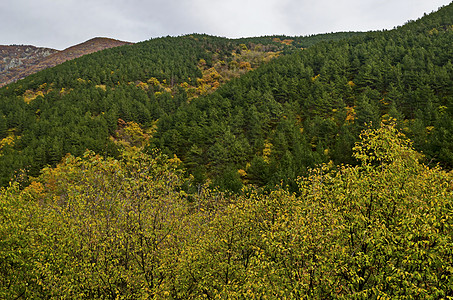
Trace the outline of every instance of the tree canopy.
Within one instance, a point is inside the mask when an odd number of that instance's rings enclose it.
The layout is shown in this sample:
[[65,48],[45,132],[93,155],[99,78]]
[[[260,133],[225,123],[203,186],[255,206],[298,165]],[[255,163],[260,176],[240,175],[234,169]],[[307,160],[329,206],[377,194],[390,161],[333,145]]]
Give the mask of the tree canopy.
[[448,298],[452,293],[453,235],[451,206],[453,202],[452,175],[438,167],[431,168],[421,163],[422,155],[414,150],[410,141],[392,124],[383,125],[377,129],[365,129],[354,147],[353,155],[360,163],[355,166],[326,164],[311,170],[308,177],[298,178],[298,194],[279,187],[266,194],[252,187],[245,187],[242,195],[229,195],[204,187],[194,192],[188,191],[179,161],[157,152],[149,155],[132,148],[124,152],[119,159],[104,157],[89,151],[79,158],[69,155],[54,168],[48,168],[25,189],[19,190],[16,183],[0,192],[0,297],[9,299],[18,298],[122,298],[129,299],[152,298],[160,299],[289,298],[325,299],[330,298]]

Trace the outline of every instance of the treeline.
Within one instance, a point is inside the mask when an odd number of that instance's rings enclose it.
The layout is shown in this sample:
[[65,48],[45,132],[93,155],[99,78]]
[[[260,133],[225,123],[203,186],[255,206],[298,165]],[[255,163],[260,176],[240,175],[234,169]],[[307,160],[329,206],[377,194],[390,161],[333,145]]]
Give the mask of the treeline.
[[134,150],[123,152],[119,159],[108,158],[87,151],[80,159],[68,154],[56,168],[46,168],[26,189],[20,190],[17,182],[0,193],[0,298],[9,299],[117,299],[230,299],[375,299],[380,298],[403,299],[447,299],[453,295],[452,175],[437,167],[430,168],[420,163],[421,155],[413,150],[410,142],[392,125],[384,125],[376,130],[366,129],[355,146],[353,155],[359,162],[357,166],[322,165],[297,181],[298,195],[280,187],[267,194],[250,186],[244,189],[242,195],[229,196],[204,186],[193,192],[189,191],[178,160],[156,152],[150,155]]

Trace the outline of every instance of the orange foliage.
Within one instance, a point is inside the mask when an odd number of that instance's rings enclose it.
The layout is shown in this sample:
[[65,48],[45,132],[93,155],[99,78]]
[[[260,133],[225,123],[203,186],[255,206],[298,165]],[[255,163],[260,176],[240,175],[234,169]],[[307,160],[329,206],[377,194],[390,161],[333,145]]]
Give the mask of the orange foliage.
[[239,68],[243,70],[252,70],[251,64],[248,62],[241,61],[239,64]]
[[346,122],[350,122],[353,123],[355,119],[356,111],[355,113],[354,107],[346,107],[347,111]]

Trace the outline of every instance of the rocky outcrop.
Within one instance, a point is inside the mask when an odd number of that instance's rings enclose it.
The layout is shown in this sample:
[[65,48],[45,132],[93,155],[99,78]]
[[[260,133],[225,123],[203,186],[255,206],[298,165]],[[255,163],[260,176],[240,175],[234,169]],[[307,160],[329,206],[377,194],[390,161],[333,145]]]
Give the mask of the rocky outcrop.
[[0,87],[23,78],[44,69],[55,66],[69,60],[88,54],[109,48],[125,45],[130,43],[107,38],[94,38],[85,42],[68,48],[62,51],[48,48],[42,48],[31,46],[16,45],[6,46],[0,46]]

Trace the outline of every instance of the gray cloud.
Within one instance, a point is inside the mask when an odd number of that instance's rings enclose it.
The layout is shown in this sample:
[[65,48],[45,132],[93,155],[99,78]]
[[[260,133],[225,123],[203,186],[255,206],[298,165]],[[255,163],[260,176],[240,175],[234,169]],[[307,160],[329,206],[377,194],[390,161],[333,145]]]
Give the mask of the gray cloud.
[[449,4],[450,0],[346,0],[342,1],[332,0],[319,0],[315,1],[301,0],[269,0],[265,1],[253,0],[185,0],[58,0],[5,0],[0,3],[0,44],[31,44],[62,49],[97,36],[104,36],[134,42],[160,36],[186,34],[195,32],[230,37],[255,36],[275,34],[302,35],[340,31],[360,31],[388,29],[401,25],[410,19],[416,19],[434,10],[440,6]]

